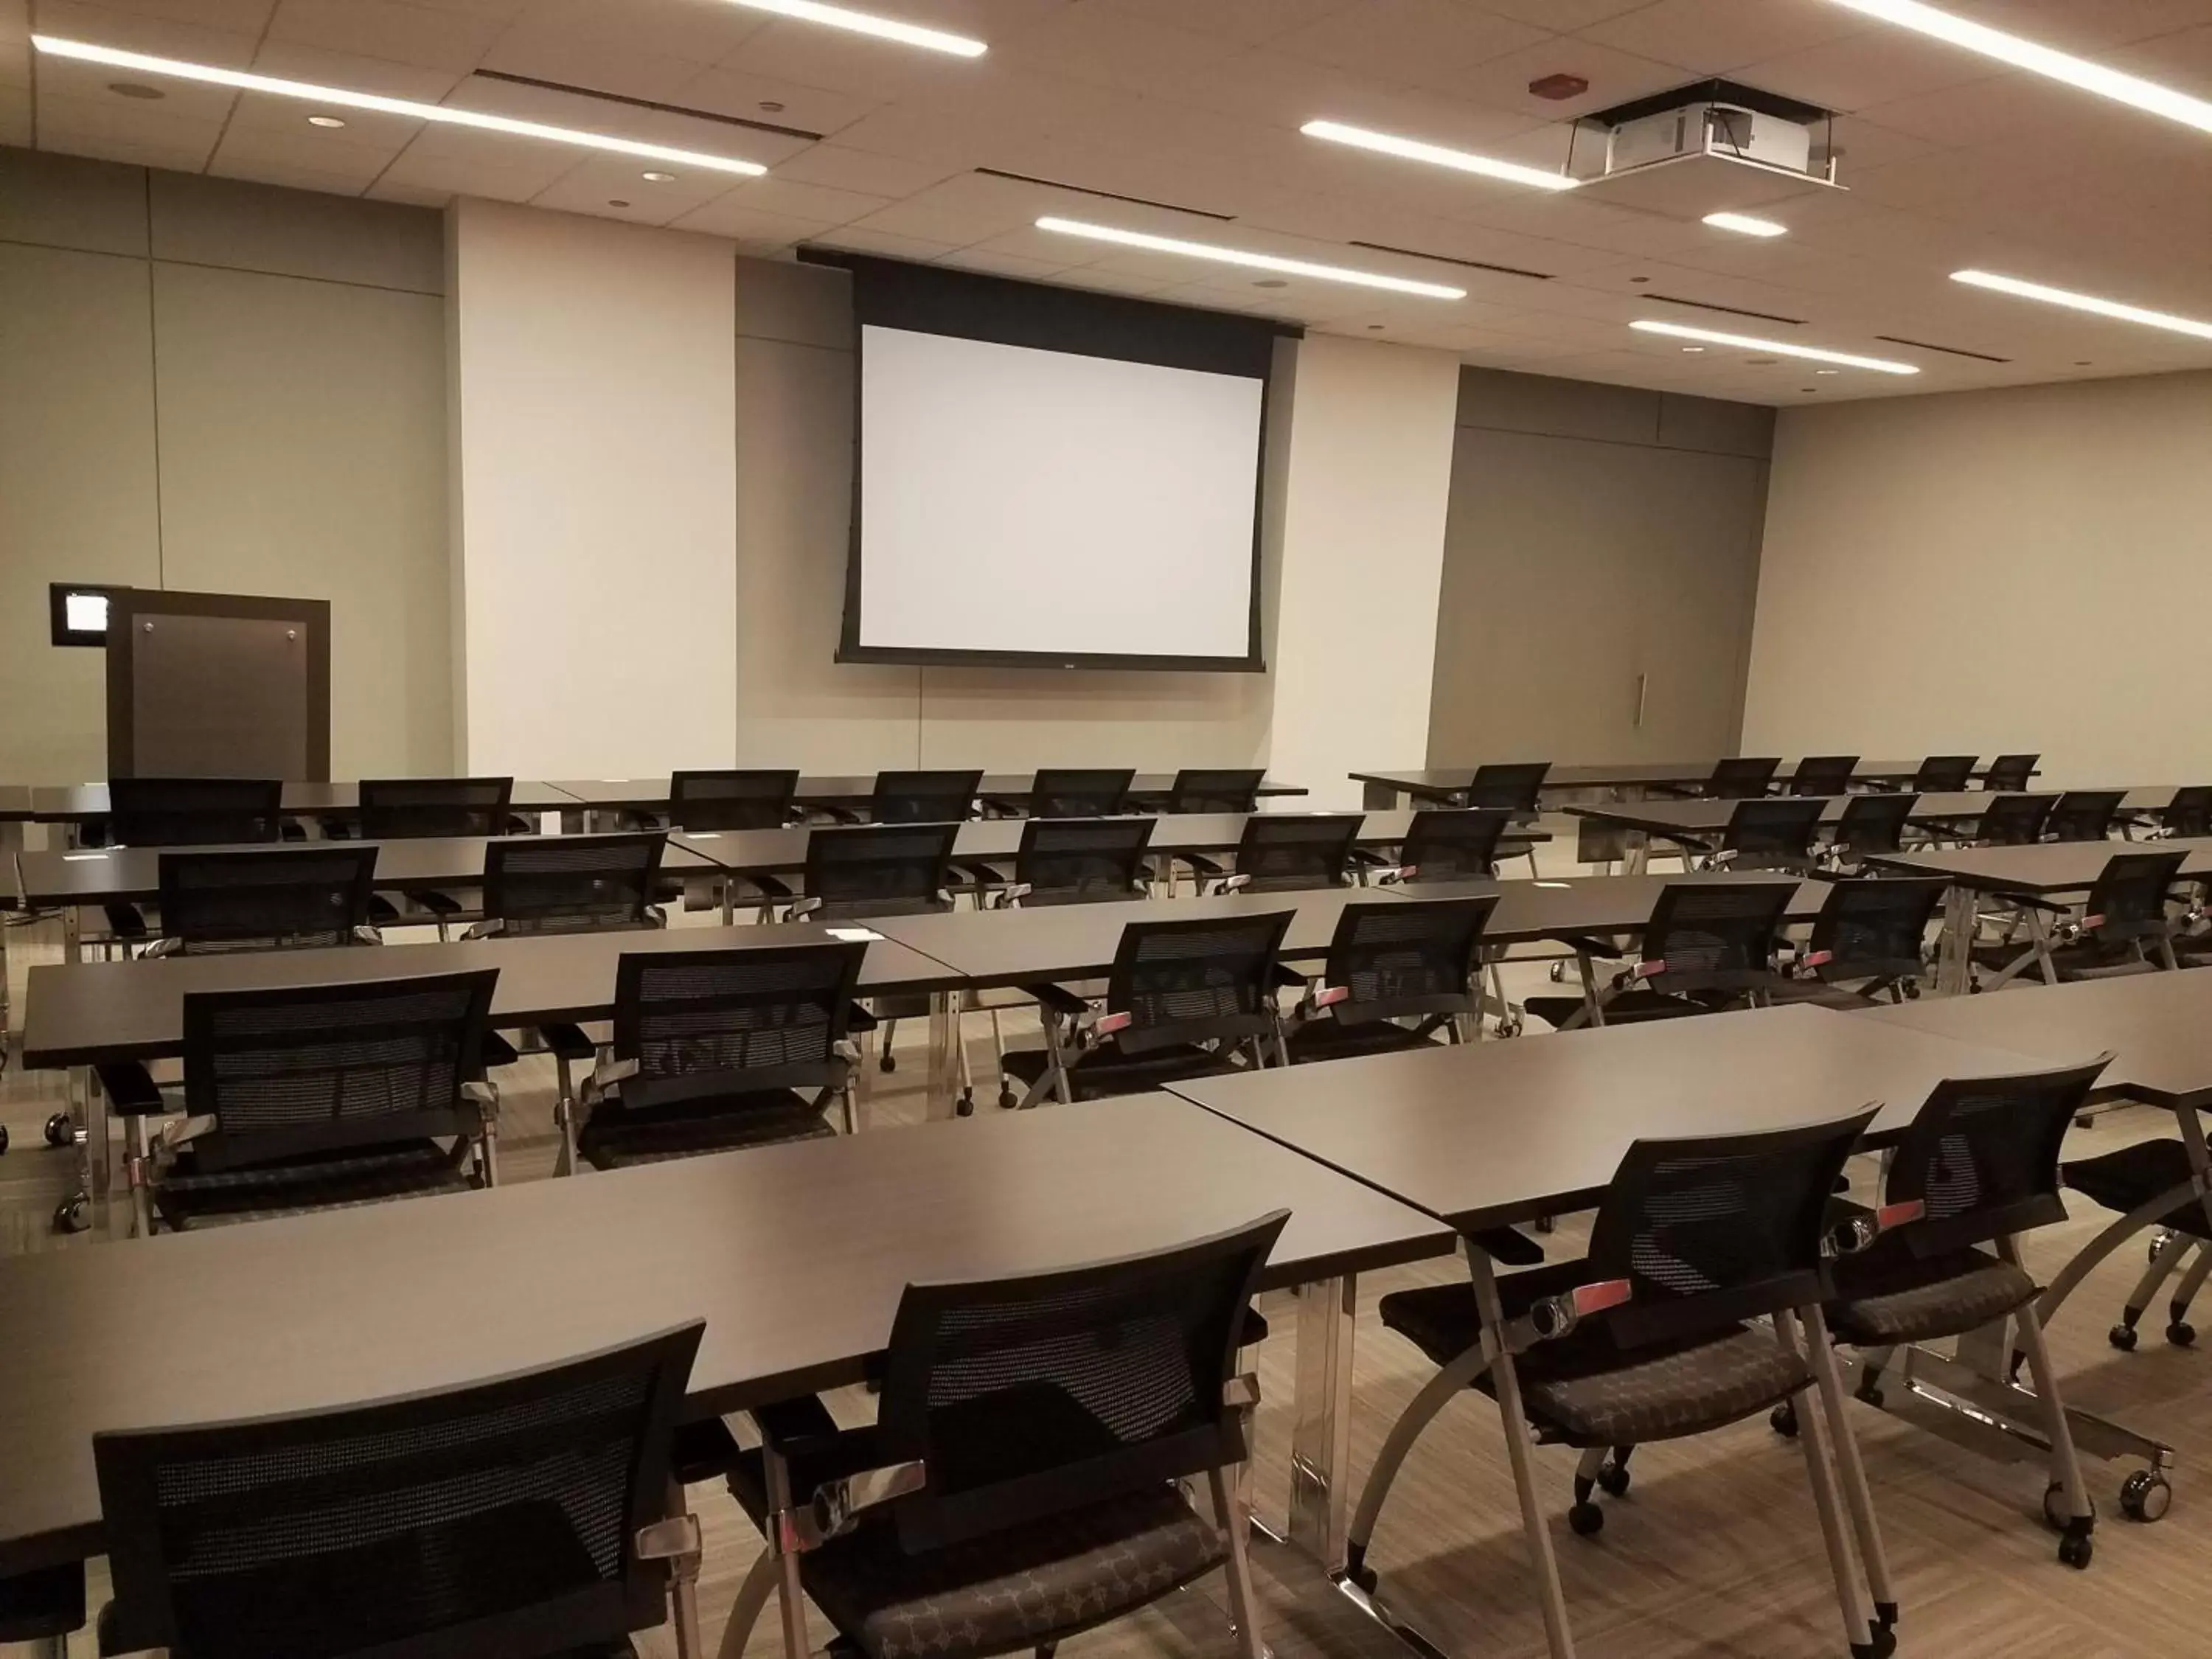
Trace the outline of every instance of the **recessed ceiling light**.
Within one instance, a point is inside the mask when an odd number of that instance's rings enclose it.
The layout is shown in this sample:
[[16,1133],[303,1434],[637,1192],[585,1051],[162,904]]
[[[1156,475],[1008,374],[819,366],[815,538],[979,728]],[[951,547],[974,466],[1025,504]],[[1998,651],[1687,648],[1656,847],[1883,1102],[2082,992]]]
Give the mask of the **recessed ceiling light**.
[[1774,340],[1718,332],[1663,321],[1640,319],[1628,325],[1633,330],[1764,352],[1772,352],[1786,356],[1899,375],[1917,375],[1918,368],[1910,364],[1827,350]]
[[58,37],[33,34],[33,44],[42,53],[243,90],[567,144],[744,175],[763,174],[767,169],[758,163],[459,108],[428,104],[143,54]]
[[988,50],[985,42],[914,24],[811,0],[730,0],[741,6],[957,56],[971,58],[981,56]]
[[162,89],[138,82],[115,82],[108,83],[108,90],[120,96],[140,100],[158,100],[165,98],[167,94]]
[[1771,238],[1788,234],[1787,227],[1773,221],[1737,213],[1723,211],[1705,216],[1703,222],[1709,226],[1753,237]]
[[758,108],[764,112],[774,113],[782,113],[787,106],[783,101],[769,100],[759,101]]
[[1700,345],[1682,346],[1681,350],[1686,354],[1702,354],[1708,349],[1704,346]]
[[1853,10],[1910,29],[2018,68],[2206,131],[2212,131],[2212,104],[2159,84],[1954,15],[1914,0],[1834,0]]
[[1285,289],[1288,286],[1287,281],[1281,278],[1265,278],[1256,280],[1253,285],[1257,288],[1273,289]]
[[2211,340],[2212,324],[1979,270],[1966,270],[1952,273],[1953,281],[2045,303]]
[[1577,187],[1580,181],[1564,174],[1328,120],[1308,121],[1300,130],[1304,135],[1504,181],[1553,191],[1568,191]]
[[1379,323],[1366,325],[1367,330],[1370,331],[1378,331],[1383,330],[1386,325]]
[[1815,374],[1823,376],[1840,374],[1841,370],[1833,368],[1820,368],[1814,371]]
[[646,171],[640,175],[645,181],[659,184],[674,182],[677,175],[664,171]]
[[631,204],[627,199],[610,198],[606,204],[611,207],[620,209],[628,209]]
[[309,115],[306,118],[308,125],[323,129],[342,129],[348,125],[343,118],[331,115],[318,113]]
[[1185,256],[1231,264],[1441,299],[1459,300],[1467,296],[1462,289],[1344,267],[1295,259],[1206,243],[1200,243],[1048,216],[1034,222],[1039,229],[1152,251]]

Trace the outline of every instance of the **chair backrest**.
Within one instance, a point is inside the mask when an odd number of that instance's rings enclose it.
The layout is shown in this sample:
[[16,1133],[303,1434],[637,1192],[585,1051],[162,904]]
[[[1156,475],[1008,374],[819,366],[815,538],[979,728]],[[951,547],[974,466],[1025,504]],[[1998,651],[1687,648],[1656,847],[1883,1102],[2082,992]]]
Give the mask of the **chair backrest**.
[[1918,1200],[1925,1205],[1924,1216],[1905,1225],[1899,1234],[1917,1255],[1934,1256],[2066,1219],[2060,1188],[2059,1159],[2067,1129],[2112,1056],[2108,1053],[2085,1065],[2006,1076],[1943,1081],[1933,1091],[1891,1158],[1884,1197],[1891,1204]]
[[1269,1037],[1274,1030],[1273,971],[1282,939],[1295,912],[1133,922],[1123,927],[1109,979],[1108,1011],[1128,1015],[1130,1023],[1110,1038],[1127,1052],[1138,1053],[1173,1044]]
[[1826,807],[1823,799],[1771,797],[1740,799],[1735,806],[1722,836],[1722,848],[1740,854],[1739,864],[1748,866],[1763,859],[1808,860]]
[[2060,794],[2045,823],[2045,834],[2057,842],[2100,842],[2108,837],[2125,794],[2123,790],[2067,791]]
[[1035,816],[1025,823],[1015,860],[1015,880],[1031,890],[1023,896],[1026,904],[1128,899],[1142,896],[1146,854],[1158,821],[1150,817],[1093,820],[1063,820]]
[[1992,760],[1984,777],[1984,787],[1991,791],[2021,792],[2029,789],[2040,758],[2039,754],[2010,754],[1998,756]]
[[1134,777],[1133,769],[1041,769],[1034,775],[1028,807],[1029,816],[1039,818],[1062,818],[1113,816],[1126,811],[1127,796]]
[[1991,800],[1979,819],[1978,841],[1985,846],[2031,845],[2041,840],[2045,824],[2057,798],[2054,795],[2011,793]]
[[956,823],[817,829],[809,835],[805,876],[805,894],[818,902],[815,914],[833,917],[920,913],[949,908],[950,864],[959,827]]
[[1925,937],[1948,884],[1942,879],[1883,878],[1840,881],[1834,884],[1814,925],[1808,948],[1809,956],[1819,959],[1814,971],[1820,979],[1832,982],[1872,981],[1882,987],[1917,978],[1923,972]]
[[886,1462],[922,1462],[927,1474],[922,1489],[894,1502],[899,1543],[915,1553],[1012,1528],[1237,1462],[1245,1455],[1240,1412],[1224,1404],[1247,1304],[1288,1212],[1279,1211],[1235,1231],[1163,1251],[1012,1279],[908,1285],[895,1318],[878,1419],[878,1448]]
[[1541,763],[1489,764],[1478,768],[1468,787],[1462,793],[1463,804],[1468,807],[1504,809],[1510,811],[1534,812],[1539,809],[1540,792],[1552,763]]
[[1291,890],[1342,885],[1354,842],[1364,820],[1359,813],[1254,814],[1247,818],[1235,855],[1235,872],[1245,878],[1248,891]]
[[2191,786],[2176,789],[2168,805],[2156,814],[2160,827],[2169,836],[2198,838],[2212,836],[2212,786]]
[[1915,793],[1957,793],[1967,789],[1978,756],[1959,755],[1955,756],[1930,756],[1923,760],[1911,786]]
[[1670,883],[1662,890],[1645,932],[1642,951],[1643,970],[1660,990],[1754,990],[1771,983],[1779,931],[1796,887],[1787,880],[1765,882],[1695,881]]
[[482,1048],[497,969],[460,973],[265,989],[186,994],[182,1003],[185,1104],[191,1114],[213,1118],[216,1127],[191,1142],[195,1161],[204,1170],[263,1164],[300,1155],[428,1136],[448,1137],[471,1133],[479,1115],[461,1087],[483,1077]]
[[359,785],[362,835],[371,841],[441,836],[491,837],[505,834],[514,781],[510,776],[478,778],[362,780]]
[[800,774],[795,769],[718,769],[673,771],[670,787],[670,822],[679,830],[714,832],[781,828],[790,818]]
[[1326,986],[1346,993],[1329,1010],[1336,1020],[1348,1025],[1379,1019],[1464,1014],[1474,1012],[1473,979],[1483,930],[1498,900],[1494,895],[1415,902],[1390,900],[1345,906],[1333,937],[1324,971]]
[[1781,764],[1778,757],[1733,757],[1719,761],[1705,787],[1705,794],[1714,799],[1746,799],[1766,794]]
[[1847,793],[1861,758],[1856,755],[1802,757],[1789,781],[1788,793],[1800,797],[1840,795]]
[[1224,812],[1251,812],[1256,809],[1258,791],[1265,777],[1264,769],[1184,769],[1176,772],[1170,789],[1167,810],[1173,813]]
[[1802,1308],[1826,1299],[1832,1284],[1822,1251],[1831,1190],[1875,1110],[1870,1108],[1843,1119],[1778,1131],[1634,1142],[1616,1170],[1594,1224],[1588,1258],[1595,1279],[1629,1281],[1632,1299],[1601,1316],[1617,1346],[1626,1348],[1712,1330],[1784,1310]]
[[128,778],[110,780],[110,841],[124,846],[191,846],[277,841],[281,836],[283,784],[274,780]]
[[1421,882],[1493,878],[1498,844],[1515,817],[1509,808],[1469,808],[1459,809],[1425,809],[1414,812],[1399,853],[1407,881]]
[[247,850],[161,853],[159,862],[161,932],[188,953],[258,948],[323,947],[354,944],[356,929],[367,927],[377,856],[376,846],[341,842]]
[[619,1348],[497,1380],[337,1409],[194,1427],[98,1431],[92,1445],[115,1595],[109,1634],[122,1652],[164,1648],[177,1659],[277,1659],[374,1653],[380,1659],[434,1659],[459,1654],[533,1654],[625,1644],[627,1633],[665,1620],[665,1566],[637,1556],[638,1533],[666,1515],[670,1443],[703,1325],[696,1322]]
[[484,915],[509,934],[595,931],[647,926],[667,836],[657,832],[513,838],[489,842],[485,854],[483,902]]
[[753,948],[624,952],[618,960],[612,1036],[615,1057],[637,1065],[636,1076],[622,1082],[619,1099],[624,1108],[653,1107],[743,1091],[830,1088],[842,1083],[848,1061],[837,1050],[847,1036],[854,992],[867,948],[866,942],[829,941]]
[[2164,935],[2170,930],[2166,906],[2188,854],[2180,850],[2163,851],[2154,849],[2118,853],[2110,857],[2088,895],[2084,914],[2090,918],[2101,918],[2094,930],[2101,943],[2123,944]]
[[1856,857],[1899,852],[1903,833],[1920,799],[1915,793],[1886,793],[1853,796],[1847,801],[1834,835],[1835,844]]
[[935,823],[963,821],[974,815],[983,773],[979,769],[969,771],[931,770],[887,771],[878,773],[869,809],[870,821],[878,823]]

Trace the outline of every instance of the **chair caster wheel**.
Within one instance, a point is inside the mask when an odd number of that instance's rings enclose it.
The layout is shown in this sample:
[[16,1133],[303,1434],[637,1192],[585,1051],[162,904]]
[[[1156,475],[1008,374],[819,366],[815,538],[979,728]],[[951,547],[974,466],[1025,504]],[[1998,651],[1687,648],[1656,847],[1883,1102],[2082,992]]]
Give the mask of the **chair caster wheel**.
[[2135,1328],[2125,1324],[2116,1324],[2108,1330],[2108,1341],[2112,1347],[2123,1352],[2133,1352],[2137,1346],[2138,1336]]
[[1348,1547],[1345,1577],[1364,1592],[1371,1596],[1379,1587],[1379,1575],[1365,1563],[1364,1548],[1357,1545]]
[[2062,1564],[2078,1570],[2086,1570],[2090,1565],[2094,1553],[2093,1540],[2088,1537],[2069,1535],[2060,1541],[2057,1557]]
[[896,1055],[887,1051],[879,1055],[878,1063],[879,1071],[887,1073],[896,1071],[897,1063]]
[[999,1107],[1002,1109],[1008,1110],[1016,1109],[1019,1105],[1019,1097],[1012,1089],[1003,1088],[999,1092],[997,1099]]
[[0,1155],[3,1155],[9,1148],[9,1134],[6,1126],[0,1124]]
[[955,1103],[955,1113],[957,1117],[969,1117],[973,1115],[975,1111],[975,1103],[971,1093],[963,1091]]
[[1571,1529],[1578,1535],[1586,1537],[1596,1535],[1603,1529],[1605,1518],[1603,1510],[1595,1504],[1584,1502],[1572,1504],[1567,1512]]
[[1522,1020],[1517,1017],[1500,1020],[1496,1024],[1495,1035],[1501,1039],[1510,1039],[1522,1036],[1524,1027]]
[[74,1144],[76,1134],[74,1123],[66,1113],[57,1113],[49,1116],[44,1126],[44,1136],[49,1146],[56,1147],[65,1147]]
[[1548,1215],[1537,1217],[1534,1225],[1534,1231],[1540,1234],[1551,1234],[1556,1230],[1556,1218]]
[[52,1218],[53,1231],[62,1234],[75,1234],[85,1231],[90,1224],[89,1195],[79,1191],[67,1197],[57,1206]]
[[1858,1401],[1879,1409],[1883,1406],[1886,1397],[1883,1391],[1879,1386],[1869,1382],[1863,1382],[1853,1395]]
[[1565,964],[1563,961],[1555,961],[1551,963],[1547,971],[1550,981],[1554,983],[1564,983],[1565,980]]
[[[2166,1338],[2170,1344],[2185,1348],[2193,1346],[2197,1334],[2194,1326],[2185,1321],[2176,1320],[2166,1327]],[[4,1142],[0,1142],[0,1150],[4,1150]]]
[[1868,1643],[1851,1644],[1852,1659],[1890,1659],[1896,1650],[1897,1640],[1894,1631],[1876,1623],[1871,1629],[1871,1638]]
[[2148,1523],[2162,1519],[2169,1510],[2172,1500],[2171,1485],[2162,1474],[2154,1470],[2140,1470],[2128,1476],[2122,1486],[2120,1498],[2122,1510],[2130,1520]]
[[1607,1494],[1614,1498],[1622,1498],[1630,1491],[1632,1477],[1630,1469],[1611,1462],[1601,1465],[1595,1477],[1598,1486]]
[[[2063,1483],[2052,1482],[2046,1488],[2043,1501],[2043,1513],[2046,1524],[2055,1532],[2066,1533],[2072,1525],[2074,1519],[2065,1506],[2066,1502]],[[2090,1522],[2094,1528],[2095,1517],[2095,1504],[2092,1499]]]
[[1799,1423],[1794,1402],[1785,1401],[1772,1408],[1769,1418],[1770,1426],[1778,1434],[1786,1438],[1796,1439],[1799,1432]]

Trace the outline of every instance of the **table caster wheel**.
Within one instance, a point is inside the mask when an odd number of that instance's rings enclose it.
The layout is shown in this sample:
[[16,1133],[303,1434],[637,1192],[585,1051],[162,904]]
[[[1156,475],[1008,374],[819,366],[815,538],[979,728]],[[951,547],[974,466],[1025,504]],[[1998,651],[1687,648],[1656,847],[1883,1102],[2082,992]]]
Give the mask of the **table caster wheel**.
[[[2197,1334],[2194,1326],[2185,1321],[2175,1320],[2166,1328],[2166,1338],[2170,1344],[2185,1348],[2193,1346]],[[4,1142],[0,1142],[0,1150],[4,1150]]]
[[90,1224],[89,1194],[79,1191],[66,1198],[58,1206],[53,1216],[53,1228],[58,1233],[74,1234],[86,1231]]
[[1773,1407],[1769,1416],[1770,1426],[1778,1434],[1786,1438],[1795,1439],[1799,1434],[1799,1424],[1794,1402],[1785,1401]]
[[1009,1110],[1016,1109],[1020,1103],[1018,1096],[1012,1089],[1002,1087],[998,1095],[998,1104],[1001,1109]]
[[1554,983],[1564,983],[1565,980],[1565,964],[1564,961],[1555,961],[1551,963],[1547,971],[1550,981]]
[[1858,1401],[1879,1409],[1885,1403],[1885,1395],[1881,1389],[1870,1380],[1866,1380],[1856,1389],[1854,1397]]
[[1500,1019],[1496,1025],[1496,1036],[1502,1039],[1511,1039],[1522,1035],[1524,1029],[1523,1021],[1518,1016]]
[[2132,1326],[2122,1323],[2114,1325],[2108,1332],[2108,1342],[2114,1348],[2124,1352],[2132,1352],[2137,1347],[2138,1334]]
[[1607,1494],[1615,1498],[1624,1497],[1630,1489],[1632,1479],[1630,1469],[1609,1461],[1600,1468],[1595,1478],[1598,1486]]
[[963,1091],[956,1103],[955,1109],[956,1117],[969,1117],[973,1115],[975,1109],[975,1103],[971,1093]]
[[[2052,1482],[2047,1486],[2043,1501],[2043,1514],[2046,1523],[2054,1532],[2065,1533],[2074,1520],[2066,1506],[2066,1500],[2063,1483]],[[2091,1499],[2091,1519],[2093,1525],[2095,1518],[2095,1504]]]
[[1596,1535],[1602,1530],[1605,1517],[1602,1510],[1595,1504],[1584,1502],[1572,1504],[1568,1512],[1568,1520],[1571,1530],[1578,1535],[1586,1537]]
[[0,1154],[4,1154],[8,1149],[9,1144],[9,1133],[5,1125],[0,1125]]
[[2140,1470],[2128,1476],[2122,1486],[2120,1498],[2122,1510],[2130,1520],[2148,1523],[2162,1519],[2170,1508],[2172,1495],[2169,1481],[2156,1470]]
[[2093,1541],[2089,1537],[2070,1535],[2061,1540],[2057,1555],[2063,1564],[2077,1570],[2086,1570],[2090,1564],[2094,1552]]
[[75,1140],[75,1125],[67,1113],[57,1113],[49,1116],[44,1126],[45,1139],[51,1146],[59,1147],[72,1146]]
[[879,1071],[887,1073],[895,1072],[897,1063],[896,1055],[886,1050],[879,1056],[878,1063]]

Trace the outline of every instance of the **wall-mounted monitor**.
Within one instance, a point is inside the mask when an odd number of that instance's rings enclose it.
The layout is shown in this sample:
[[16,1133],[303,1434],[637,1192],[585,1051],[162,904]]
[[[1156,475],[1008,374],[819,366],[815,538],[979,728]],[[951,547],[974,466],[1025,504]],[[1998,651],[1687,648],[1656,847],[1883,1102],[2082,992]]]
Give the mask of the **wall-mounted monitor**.
[[52,642],[56,647],[104,647],[107,641],[108,619],[111,599],[124,589],[113,586],[58,583],[50,584]]

